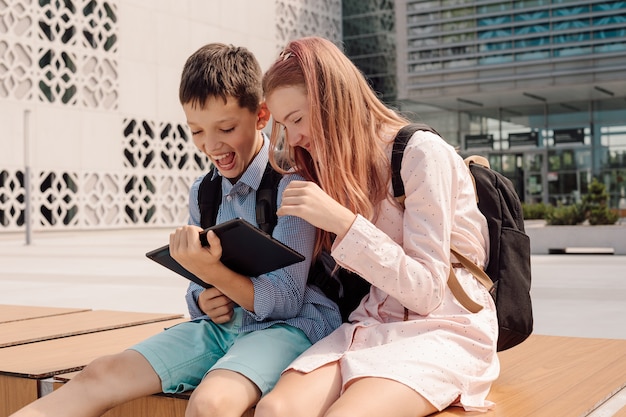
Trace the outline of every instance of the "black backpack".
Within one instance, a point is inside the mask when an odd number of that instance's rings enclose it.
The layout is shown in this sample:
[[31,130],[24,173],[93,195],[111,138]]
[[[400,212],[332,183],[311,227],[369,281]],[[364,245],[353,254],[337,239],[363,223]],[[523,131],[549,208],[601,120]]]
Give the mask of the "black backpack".
[[[524,222],[521,202],[511,181],[498,172],[491,170],[485,157],[473,156],[465,159],[474,180],[478,206],[488,223],[490,243],[489,260],[484,272],[452,247],[455,257],[484,285],[489,289],[496,306],[499,328],[497,351],[504,351],[522,342],[532,333],[533,323],[532,305],[530,295],[531,280],[530,253],[530,240],[524,229]],[[398,133],[395,138],[392,156],[392,179],[395,198],[403,204],[404,198],[404,187],[399,173],[404,149],[415,131],[420,130],[432,132],[441,137],[433,128],[423,124],[414,123],[404,127]],[[448,284],[456,298],[470,311],[478,311],[481,307],[470,299],[459,284],[452,268]]]
[[[317,286],[324,294],[338,305],[343,321],[346,322],[350,313],[357,307],[361,300],[369,291],[371,284],[358,275],[338,266],[330,254],[323,251],[320,256],[310,267],[308,279],[308,283]],[[268,162],[256,194],[256,220],[260,229],[271,235],[277,221],[277,191],[282,175],[274,170]],[[222,176],[218,175],[213,179],[215,167],[203,178],[198,191],[198,201],[201,218],[201,228],[207,228],[213,226],[216,221],[218,208],[221,202],[221,184]]]

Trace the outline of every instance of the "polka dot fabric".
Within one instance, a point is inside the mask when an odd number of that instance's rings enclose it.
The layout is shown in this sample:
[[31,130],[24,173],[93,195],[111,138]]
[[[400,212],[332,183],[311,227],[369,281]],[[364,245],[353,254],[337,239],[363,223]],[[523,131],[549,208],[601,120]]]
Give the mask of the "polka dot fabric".
[[[453,296],[446,284],[450,266],[450,242],[479,265],[484,265],[488,251],[488,231],[486,221],[476,206],[472,181],[462,159],[444,140],[429,132],[416,131],[406,148],[401,170],[406,196],[404,211],[391,201],[383,202],[375,225],[359,215],[344,238],[335,242],[332,254],[340,265],[358,273],[373,284],[370,292],[350,317],[351,323],[344,324],[330,335],[315,344],[291,365],[292,369],[309,372],[329,362],[340,361],[344,387],[352,379],[371,376],[395,380],[414,389],[440,410],[452,404],[461,406],[468,410],[485,410],[493,405],[486,400],[491,384],[499,375],[499,364],[496,352],[497,319],[492,298],[467,270],[455,269],[458,279],[468,294],[485,308],[475,315],[464,309]],[[405,306],[409,311],[408,320],[404,320]]]

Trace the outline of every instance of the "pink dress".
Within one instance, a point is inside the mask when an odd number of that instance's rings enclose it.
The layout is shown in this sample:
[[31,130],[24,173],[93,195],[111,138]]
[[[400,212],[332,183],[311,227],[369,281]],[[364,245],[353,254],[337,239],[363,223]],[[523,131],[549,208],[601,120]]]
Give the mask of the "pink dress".
[[[432,133],[417,131],[405,150],[401,172],[406,192],[405,211],[388,201],[382,202],[380,214],[374,224],[359,215],[346,235],[334,243],[332,255],[340,265],[359,274],[373,284],[369,293],[350,317],[351,323],[345,323],[330,335],[315,344],[292,363],[289,368],[307,373],[327,363],[339,361],[344,385],[352,379],[369,376],[391,379],[411,387],[440,410],[452,404],[471,410],[485,410],[493,405],[486,398],[492,383],[499,375],[499,361],[496,353],[497,321],[493,300],[484,287],[465,269],[455,268],[455,274],[470,297],[485,307],[478,313],[470,313],[457,302],[446,284],[450,265],[450,242],[478,265],[484,265],[488,246],[488,230],[486,221],[477,208],[472,180],[463,161],[451,146]],[[409,311],[408,321],[404,321],[405,306]]]

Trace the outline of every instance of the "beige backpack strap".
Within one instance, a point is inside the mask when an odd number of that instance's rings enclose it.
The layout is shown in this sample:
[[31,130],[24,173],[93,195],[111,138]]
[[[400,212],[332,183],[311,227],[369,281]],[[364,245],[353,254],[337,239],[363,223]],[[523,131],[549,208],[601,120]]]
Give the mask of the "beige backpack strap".
[[[472,155],[465,158],[464,161],[469,170],[469,167],[470,163],[474,163],[485,167],[490,168],[490,166],[489,161],[485,158],[479,155]],[[477,204],[479,200],[478,198],[478,194],[476,191],[476,183],[473,175],[470,175],[470,176],[472,180],[475,192],[476,200]]]
[[454,269],[451,264],[450,269],[450,273],[448,279],[447,284],[451,291],[454,296],[464,308],[473,313],[479,312],[483,307],[470,298],[461,285],[458,280],[455,274]]
[[[453,266],[451,264],[450,273],[448,279],[448,285],[455,298],[469,311],[473,313],[479,312],[483,307],[470,298],[459,282],[454,272]],[[464,267],[471,272],[474,276],[482,285],[486,287],[488,291],[492,288],[493,284],[491,280],[483,270],[466,257],[459,252],[453,245],[451,248],[451,252]]]
[[[482,310],[483,306],[477,303],[469,297],[459,282],[454,271],[454,267],[450,264],[450,271],[447,283],[452,293],[462,306],[472,313],[476,313]],[[491,280],[483,270],[463,255],[453,246],[451,246],[451,252],[464,267],[471,272],[476,279],[490,291],[493,285]],[[464,160],[469,169],[469,163],[474,163],[482,165],[489,168],[490,165],[487,159],[478,155],[472,155]],[[405,195],[395,198],[404,210]],[[404,320],[408,320],[408,309],[405,308],[405,315]],[[476,186],[474,176],[470,175],[474,184],[475,192]],[[478,203],[478,197],[476,193],[476,200]]]
[[468,167],[470,163],[475,163],[481,165],[485,167],[490,168],[490,164],[488,160],[484,157],[479,155],[471,155],[464,159],[465,162]]
[[451,252],[464,267],[469,270],[480,283],[489,291],[493,288],[493,283],[489,277],[483,269],[479,267],[466,257],[460,253],[457,248],[451,245]]

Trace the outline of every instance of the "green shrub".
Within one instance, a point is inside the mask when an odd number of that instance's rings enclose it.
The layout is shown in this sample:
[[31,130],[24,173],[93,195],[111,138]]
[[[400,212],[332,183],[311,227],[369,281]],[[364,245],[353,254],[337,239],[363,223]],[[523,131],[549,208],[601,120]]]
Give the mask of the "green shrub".
[[543,203],[536,203],[530,204],[522,203],[523,215],[525,220],[529,220],[546,219],[547,215],[553,211],[554,207],[551,205]]
[[551,212],[546,214],[546,223],[549,225],[575,225],[584,222],[585,218],[585,213],[582,208],[582,205],[578,204],[572,204],[574,205],[561,206],[554,208]]
[[583,212],[591,225],[606,225],[615,224],[619,218],[619,215],[610,209],[607,204],[609,197],[604,184],[594,178],[589,185],[589,191],[582,199]]

